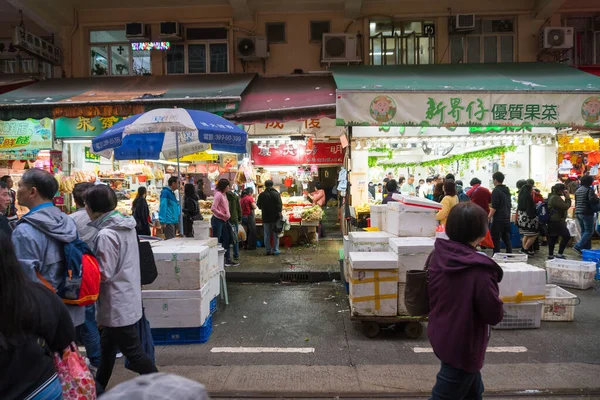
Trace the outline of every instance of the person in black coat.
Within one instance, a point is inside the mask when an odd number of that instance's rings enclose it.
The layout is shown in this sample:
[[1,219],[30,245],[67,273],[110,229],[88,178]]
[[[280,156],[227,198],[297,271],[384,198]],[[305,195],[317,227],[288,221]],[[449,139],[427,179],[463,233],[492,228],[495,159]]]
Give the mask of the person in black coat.
[[[0,180],[0,210],[6,210],[10,204],[11,199],[9,193],[8,185],[4,182]],[[5,233],[9,237],[11,236],[12,230],[10,226],[8,218],[0,212],[0,231]]]
[[148,204],[146,200],[147,190],[143,185],[138,188],[138,193],[132,205],[133,215],[136,221],[136,231],[138,235],[151,236],[150,225],[150,217]]
[[184,224],[184,235],[187,237],[194,237],[193,221],[202,219],[198,203],[199,199],[193,184],[186,184],[184,188],[185,201],[183,210],[184,218],[183,220]]

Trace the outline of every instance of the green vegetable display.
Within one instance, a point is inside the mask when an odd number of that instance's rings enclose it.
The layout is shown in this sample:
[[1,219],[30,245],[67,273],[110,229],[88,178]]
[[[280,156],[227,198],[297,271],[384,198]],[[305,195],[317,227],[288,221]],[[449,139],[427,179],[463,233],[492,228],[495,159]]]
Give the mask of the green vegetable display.
[[515,150],[517,146],[499,146],[492,148],[459,154],[453,155],[451,156],[433,160],[419,162],[399,163],[381,163],[379,157],[369,157],[369,167],[380,166],[393,169],[397,168],[416,167],[431,167],[443,165],[449,165],[456,162],[467,162],[473,159],[491,158],[498,155]]

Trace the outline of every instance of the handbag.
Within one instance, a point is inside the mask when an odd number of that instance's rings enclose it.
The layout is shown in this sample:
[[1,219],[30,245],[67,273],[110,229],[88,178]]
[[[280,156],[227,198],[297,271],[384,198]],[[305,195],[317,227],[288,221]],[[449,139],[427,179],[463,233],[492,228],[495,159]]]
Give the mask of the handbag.
[[[146,318],[144,308],[143,310],[142,317],[135,325],[144,351],[155,364],[155,348],[151,332],[151,328],[149,322]],[[130,361],[126,357],[124,365],[127,369],[131,370],[131,365]]]
[[404,298],[406,308],[410,316],[426,316],[429,312],[428,281],[428,266],[433,255],[432,251],[427,260],[424,270],[409,270],[406,274],[406,282]]
[[149,242],[145,242],[139,241],[138,237],[139,256],[140,262],[140,269],[141,285],[149,285],[153,283],[156,279],[158,275],[156,264],[151,245]]
[[96,400],[96,390],[95,381],[87,366],[85,359],[79,353],[75,343],[71,343],[63,352],[62,357],[57,353],[54,354],[54,363],[57,374],[62,387],[63,400]]

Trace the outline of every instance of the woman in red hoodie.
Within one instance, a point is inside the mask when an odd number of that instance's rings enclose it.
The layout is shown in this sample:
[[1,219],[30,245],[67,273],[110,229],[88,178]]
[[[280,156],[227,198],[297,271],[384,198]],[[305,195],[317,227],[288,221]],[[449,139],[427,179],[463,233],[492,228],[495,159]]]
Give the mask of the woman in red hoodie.
[[503,272],[496,262],[483,253],[477,252],[476,247],[486,235],[488,228],[488,216],[481,207],[471,202],[462,202],[450,210],[445,231],[450,240],[436,239],[435,248],[428,260],[428,289],[430,310],[429,314],[428,337],[436,355],[441,361],[442,365],[432,392],[432,400],[442,400],[481,399],[484,389],[480,371],[482,367],[490,333],[490,325],[497,325],[503,319],[503,303],[499,296],[498,282],[502,280]]

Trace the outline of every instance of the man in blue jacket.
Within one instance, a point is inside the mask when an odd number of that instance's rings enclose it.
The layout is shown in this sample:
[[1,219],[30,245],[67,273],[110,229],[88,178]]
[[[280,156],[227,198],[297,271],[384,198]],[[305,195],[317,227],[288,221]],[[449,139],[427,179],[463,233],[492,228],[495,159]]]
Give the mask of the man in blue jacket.
[[179,184],[178,177],[172,176],[168,181],[168,187],[163,187],[160,198],[159,219],[162,226],[165,237],[168,240],[176,237],[177,226],[178,224],[181,211],[179,203],[174,193],[177,189]]

